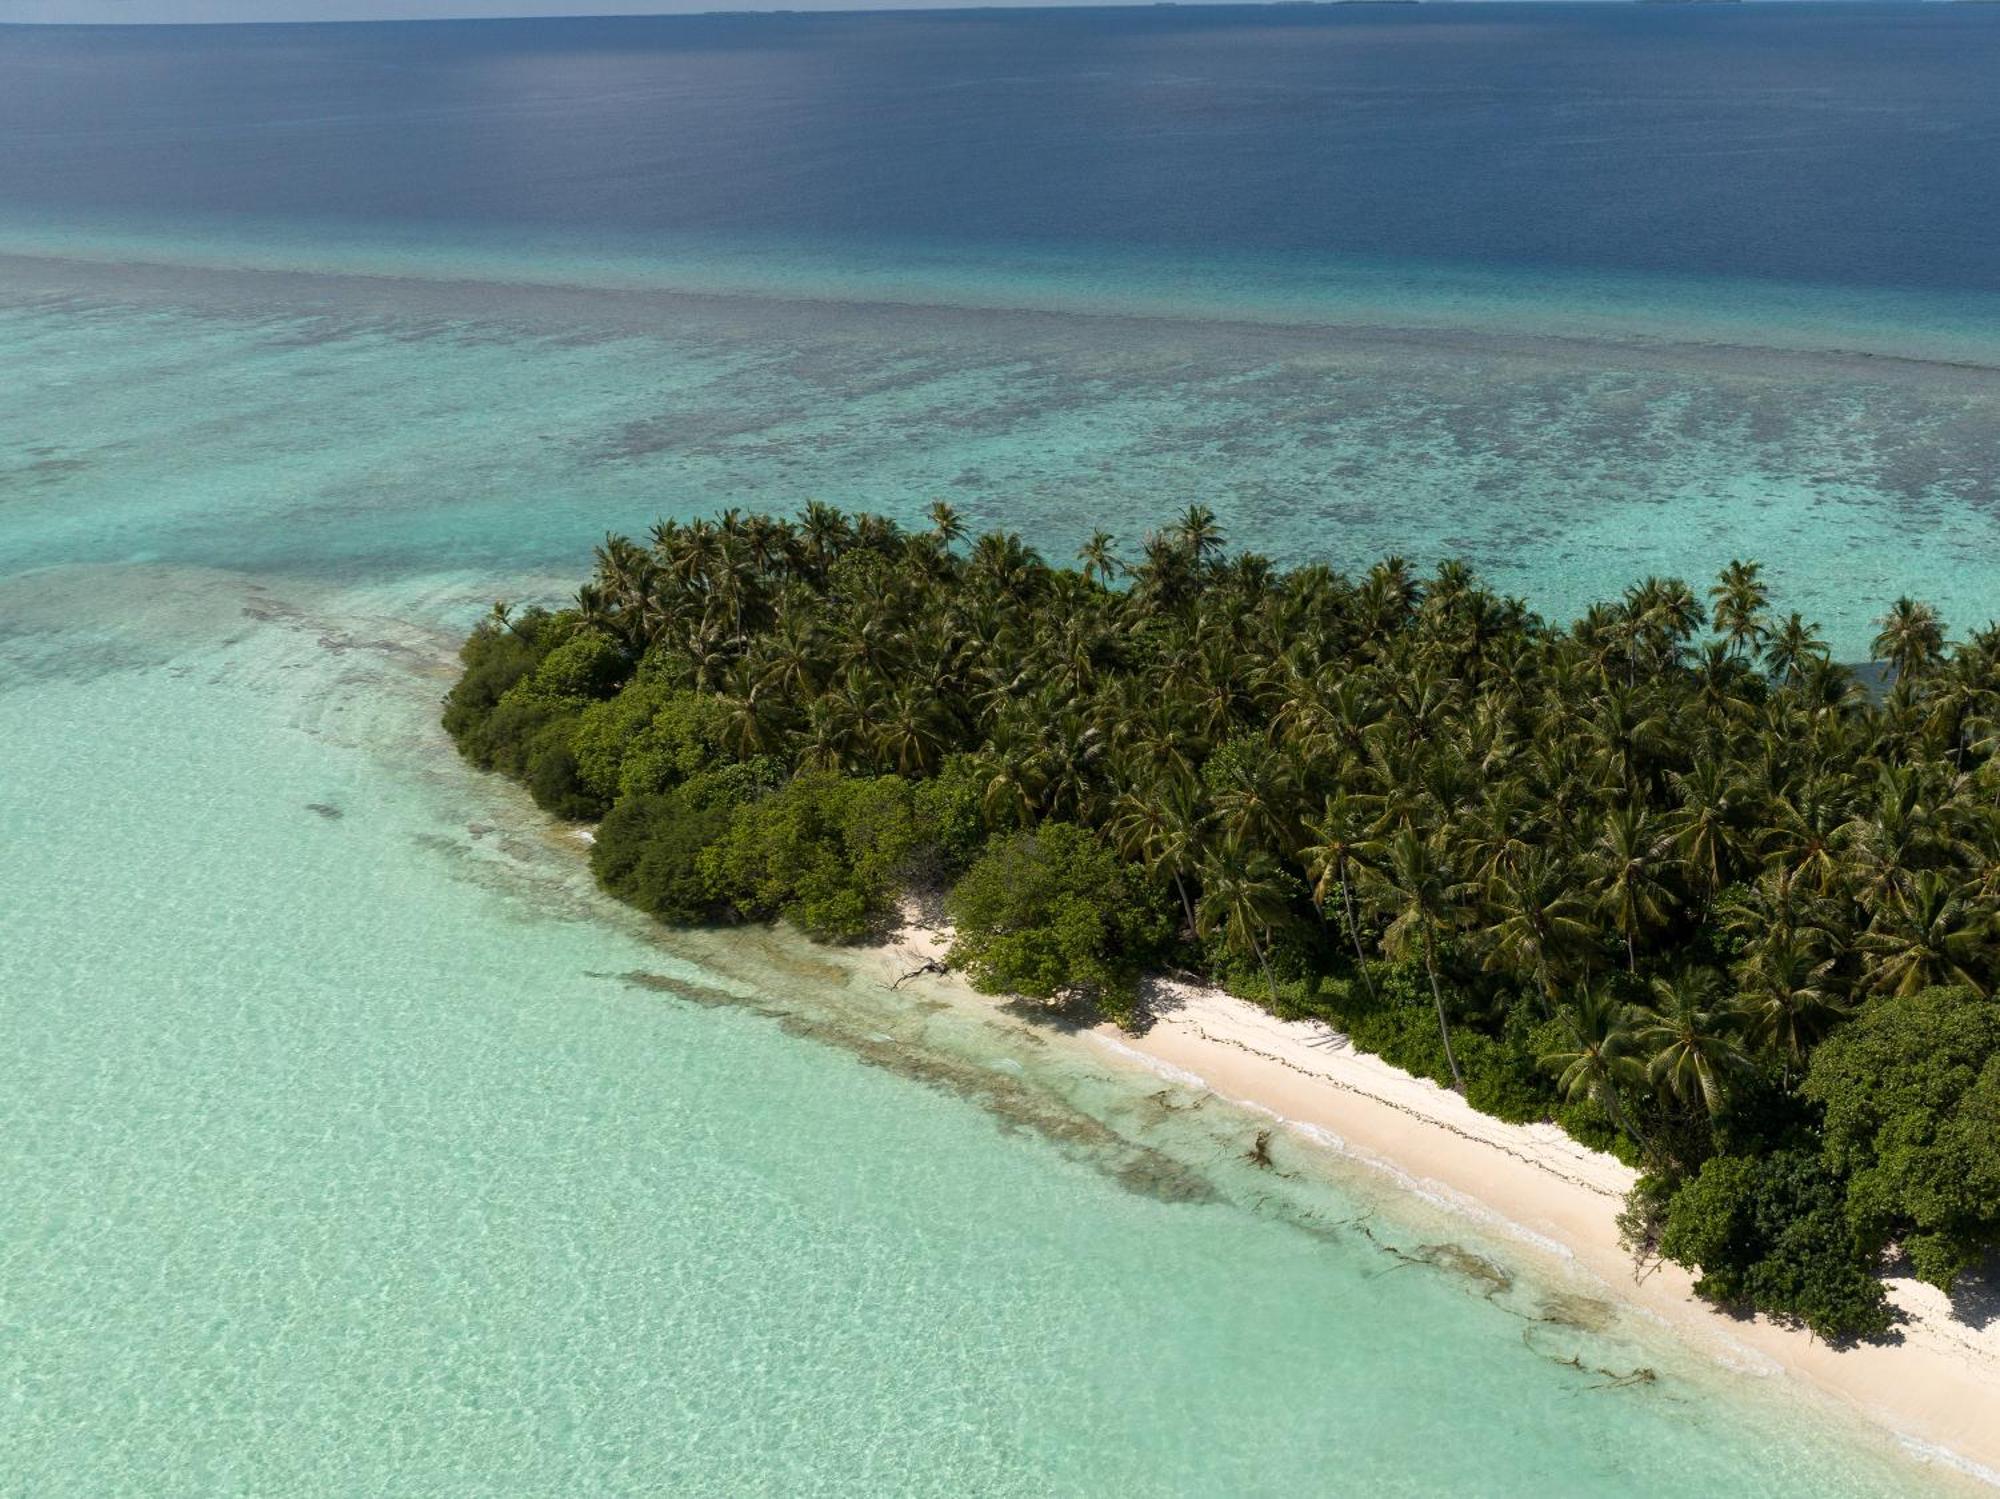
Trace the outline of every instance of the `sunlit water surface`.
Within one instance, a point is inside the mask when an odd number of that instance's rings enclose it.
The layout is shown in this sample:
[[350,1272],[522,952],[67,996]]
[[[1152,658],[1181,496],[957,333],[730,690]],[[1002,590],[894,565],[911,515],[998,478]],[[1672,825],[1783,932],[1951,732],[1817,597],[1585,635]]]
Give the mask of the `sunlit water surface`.
[[[7,524],[0,532],[0,953],[0,1175],[0,1372],[11,1493],[529,1493],[1882,1493],[1942,1482],[1760,1382],[1675,1351],[1499,1238],[1483,1247],[1510,1287],[1455,1258],[1412,1267],[1389,1250],[1479,1241],[1478,1231],[1297,1149],[1302,1179],[1277,1192],[1240,1162],[1249,1124],[1010,1026],[930,1012],[784,942],[665,943],[592,896],[573,850],[505,788],[462,771],[433,724],[452,639],[495,595],[556,596],[606,525],[817,495],[911,513],[936,493],[1061,551],[1086,524],[1138,529],[1166,495],[1211,494],[1239,534],[1290,557],[1451,545],[1545,598],[1580,596],[1619,551],[1651,567],[1700,554],[1706,527],[1741,551],[1758,523],[1796,537],[1838,515],[1844,565],[1898,577],[1911,552],[1895,510],[1800,476],[1795,510],[1732,509],[1715,426],[1685,435],[1705,395],[1681,382],[1677,419],[1633,417],[1631,386],[1681,374],[1580,373],[1538,351],[1266,343],[1268,332],[937,313],[703,304],[663,331],[631,326],[632,309],[495,291],[479,317],[434,290],[121,271],[122,285],[44,262],[27,268],[0,325]],[[1726,422],[1741,455],[1803,452],[1802,426],[1880,435],[1881,406],[1837,381]],[[1634,495],[1592,517],[1558,501],[1551,447],[1628,471]],[[1544,454],[1548,505],[1466,482],[1510,443]],[[1642,496],[1651,475],[1688,463],[1689,504]],[[1518,359],[1531,384],[1497,394],[1480,371]],[[1337,503],[1310,476],[1333,464],[1353,475]]]
[[[1850,657],[1897,592],[1930,597],[1961,627],[1984,621],[2000,580],[1992,291],[1942,239],[1927,277],[1873,287],[1661,273],[1615,235],[1591,267],[1516,271],[1260,248],[1014,246],[910,232],[901,240],[605,232],[115,213],[148,189],[73,170],[181,139],[158,110],[124,124],[19,134],[0,220],[0,1032],[0,1494],[54,1495],[947,1494],[1869,1495],[1932,1491],[1954,1480],[1767,1379],[1676,1347],[1522,1241],[1289,1139],[1276,1178],[1241,1160],[1255,1123],[1058,1037],[884,988],[783,935],[666,939],[595,896],[570,838],[454,759],[434,723],[454,640],[494,597],[560,598],[607,527],[818,498],[914,518],[935,497],[1064,557],[1101,525],[1131,546],[1173,506],[1212,502],[1233,537],[1287,562],[1461,555],[1556,619],[1648,572],[1704,578],[1745,554]],[[238,188],[356,113],[305,109],[273,132],[211,130]],[[62,71],[9,42],[43,94],[28,121],[65,118]]]

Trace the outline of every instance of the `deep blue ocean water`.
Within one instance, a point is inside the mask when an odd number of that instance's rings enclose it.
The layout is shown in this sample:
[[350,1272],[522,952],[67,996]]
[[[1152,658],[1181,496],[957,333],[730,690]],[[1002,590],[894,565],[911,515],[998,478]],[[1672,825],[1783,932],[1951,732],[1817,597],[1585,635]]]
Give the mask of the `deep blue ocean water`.
[[0,35],[0,198],[13,208],[326,217],[357,223],[528,226],[632,240],[694,234],[1227,250],[1751,277],[1854,285],[1999,290],[2000,11],[1981,5],[1596,6],[1427,4],[1422,6],[1180,7],[1022,12],[681,17],[584,21],[11,31]]

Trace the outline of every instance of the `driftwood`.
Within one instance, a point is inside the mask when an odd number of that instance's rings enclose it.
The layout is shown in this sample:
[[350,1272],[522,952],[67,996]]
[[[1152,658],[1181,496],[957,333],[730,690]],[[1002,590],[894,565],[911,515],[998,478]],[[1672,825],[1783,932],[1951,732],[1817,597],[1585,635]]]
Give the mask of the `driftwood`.
[[924,975],[943,975],[949,971],[944,963],[936,959],[927,959],[920,965],[894,980],[889,987],[896,989],[909,980]]

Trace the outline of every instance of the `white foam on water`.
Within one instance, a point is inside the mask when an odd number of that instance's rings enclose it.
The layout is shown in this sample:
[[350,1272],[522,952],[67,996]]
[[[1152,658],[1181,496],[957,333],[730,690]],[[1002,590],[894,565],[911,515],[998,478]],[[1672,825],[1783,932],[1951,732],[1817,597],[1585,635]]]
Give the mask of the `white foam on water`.
[[[2000,1489],[2000,1472],[1964,1457],[1946,1446],[1905,1435],[1898,1435],[1902,1447],[1923,1462],[1950,1469],[1990,1488]],[[2000,1413],[1995,1413],[1995,1418],[2000,1420]]]

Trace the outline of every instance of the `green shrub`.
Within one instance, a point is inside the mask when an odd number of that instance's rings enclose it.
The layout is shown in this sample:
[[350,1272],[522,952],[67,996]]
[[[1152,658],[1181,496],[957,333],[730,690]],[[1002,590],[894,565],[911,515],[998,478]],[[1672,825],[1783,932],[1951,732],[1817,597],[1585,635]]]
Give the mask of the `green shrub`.
[[918,841],[910,784],[895,776],[864,779],[821,773],[798,776],[780,789],[737,810],[726,833],[703,856],[709,884],[743,916],[762,919],[784,916],[821,941],[854,941],[878,931],[890,915],[905,863]]
[[916,783],[914,807],[924,842],[935,854],[922,874],[938,883],[956,878],[969,868],[986,845],[987,832],[981,806],[982,781],[972,756],[954,755],[947,758],[934,777]]
[[546,653],[531,675],[517,689],[541,700],[577,705],[611,696],[631,673],[631,664],[622,651],[606,636],[594,630],[578,629]]
[[534,672],[559,639],[560,629],[556,617],[536,608],[504,623],[498,617],[482,621],[471,633],[458,652],[465,670],[446,696],[442,725],[467,757],[482,768],[494,768],[486,728],[499,703],[519,683]]
[[616,647],[597,631],[579,631],[574,613],[552,614],[537,608],[505,622],[496,616],[478,625],[460,652],[466,670],[447,696],[443,724],[466,757],[476,765],[521,779],[541,807],[562,818],[589,819],[602,815],[610,799],[610,790],[585,777],[573,747],[581,713],[597,699],[615,693],[630,667]]
[[1823,1337],[1879,1336],[1891,1325],[1882,1285],[1872,1272],[1872,1259],[1846,1219],[1844,1185],[1817,1155],[1792,1149],[1759,1158],[1714,1156],[1671,1199],[1658,1245],[1664,1256],[1700,1273],[1694,1289],[1705,1298],[1727,1305],[1746,1305],[1801,1322]]
[[1585,1146],[1615,1156],[1629,1165],[1638,1165],[1642,1156],[1639,1148],[1622,1130],[1601,1104],[1591,1097],[1559,1104],[1552,1110],[1551,1117],[1565,1132]]
[[[1359,981],[1347,984],[1342,999],[1328,1020],[1347,1035],[1358,1050],[1377,1055],[1408,1072],[1448,1086],[1451,1079],[1425,975],[1419,964],[1402,963],[1372,965],[1373,994]],[[1455,1031],[1454,1044],[1461,1038]]]
[[599,825],[592,853],[593,872],[607,891],[659,919],[680,926],[714,921],[723,914],[724,903],[704,865],[704,853],[728,832],[735,808],[725,801],[704,805],[680,792],[620,798]]
[[779,789],[785,782],[784,767],[776,759],[761,756],[749,760],[720,764],[690,775],[680,783],[678,790],[688,805],[705,808],[712,807],[734,808],[752,803]]
[[573,741],[580,779],[592,793],[607,800],[622,794],[663,792],[718,760],[717,731],[721,710],[714,698],[656,681],[638,680],[608,700],[592,703],[582,712]]
[[578,720],[573,715],[555,714],[534,730],[520,748],[518,772],[539,806],[557,817],[573,820],[593,820],[603,815],[608,803],[581,780],[572,744]]
[[2000,1005],[1959,988],[1933,988],[1917,994],[1879,998],[1814,1052],[1803,1093],[1825,1107],[1824,1146],[1828,1163],[1850,1178],[1847,1209],[1851,1222],[1872,1247],[1898,1239],[1920,1277],[1946,1289],[2000,1237]]
[[1540,1059],[1569,1045],[1569,1034],[1559,1021],[1545,1017],[1541,1003],[1530,993],[1515,992],[1505,1008],[1498,1046],[1478,1072],[1467,1072],[1468,1100],[1477,1108],[1514,1123],[1534,1122],[1553,1118],[1561,1104],[1552,1076]]
[[1141,973],[1169,938],[1172,926],[1160,899],[1136,867],[1128,865],[1086,829],[1063,823],[1050,823],[994,844],[974,863],[950,895],[948,906],[956,931],[949,958],[984,993],[1016,993],[1036,999],[1079,998],[1122,1020],[1131,1018]]
[[1484,1043],[1470,1058],[1467,1047],[1454,1036],[1461,1066],[1465,1071],[1468,1101],[1476,1109],[1512,1123],[1540,1122],[1551,1117],[1557,1103],[1548,1085],[1548,1072],[1539,1066],[1538,1058],[1502,1041],[1494,1042],[1474,1032],[1466,1034]]
[[469,730],[460,747],[477,766],[516,778],[525,776],[530,745],[541,728],[556,720],[574,721],[562,707],[522,693],[519,686],[508,691],[476,727]]

